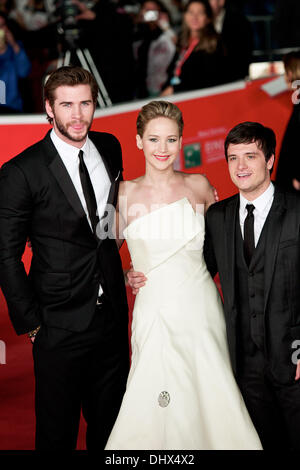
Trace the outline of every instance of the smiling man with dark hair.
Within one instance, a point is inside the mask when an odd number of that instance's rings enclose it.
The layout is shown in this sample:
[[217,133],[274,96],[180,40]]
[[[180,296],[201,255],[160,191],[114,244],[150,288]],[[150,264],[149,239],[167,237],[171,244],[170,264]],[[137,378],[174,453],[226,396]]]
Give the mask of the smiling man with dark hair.
[[300,449],[300,365],[295,358],[294,349],[300,336],[300,195],[284,193],[272,184],[270,175],[274,164],[276,139],[273,131],[259,123],[247,122],[236,125],[229,133],[225,141],[225,153],[231,178],[240,193],[211,206],[206,216],[205,258],[212,275],[219,272],[223,295],[228,341],[233,369],[249,412],[261,440],[264,449]]

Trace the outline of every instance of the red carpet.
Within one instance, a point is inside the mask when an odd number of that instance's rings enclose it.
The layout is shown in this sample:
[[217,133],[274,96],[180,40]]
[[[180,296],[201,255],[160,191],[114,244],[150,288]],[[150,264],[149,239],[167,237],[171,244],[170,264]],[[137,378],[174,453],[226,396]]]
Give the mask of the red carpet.
[[[34,380],[32,350],[32,346],[26,335],[18,336],[15,333],[11,325],[3,295],[0,288],[0,450],[34,450],[35,419],[34,408]],[[85,422],[82,417],[79,432],[77,450],[85,450]],[[134,303],[134,297],[131,292],[131,288],[127,288],[127,293],[129,306],[130,318]],[[216,280],[217,285],[220,289],[218,278]]]
[[[34,379],[32,353],[32,346],[26,335],[17,336],[12,328],[3,296],[0,289],[0,405],[0,450],[34,450],[35,419],[34,408]],[[85,449],[85,420],[81,419],[77,450],[81,450]],[[131,294],[131,290],[128,288],[128,297],[131,312],[134,300]]]

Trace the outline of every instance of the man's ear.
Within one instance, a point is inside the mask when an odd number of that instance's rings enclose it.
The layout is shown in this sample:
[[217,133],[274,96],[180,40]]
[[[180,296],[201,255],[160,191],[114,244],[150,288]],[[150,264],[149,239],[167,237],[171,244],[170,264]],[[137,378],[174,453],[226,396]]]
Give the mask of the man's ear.
[[45,104],[45,108],[47,115],[51,118],[55,117],[54,116],[51,106],[48,99],[47,101],[46,99]]
[[274,153],[270,158],[267,163],[267,169],[270,170],[273,168],[275,158]]
[[142,140],[140,136],[141,135],[136,135],[136,142],[138,149],[142,150],[143,149],[143,145]]

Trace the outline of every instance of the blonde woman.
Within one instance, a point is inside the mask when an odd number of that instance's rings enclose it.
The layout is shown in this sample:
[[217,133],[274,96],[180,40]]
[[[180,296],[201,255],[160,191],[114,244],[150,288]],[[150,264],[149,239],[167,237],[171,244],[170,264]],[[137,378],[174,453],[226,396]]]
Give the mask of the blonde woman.
[[153,101],[142,108],[137,120],[137,146],[145,155],[145,174],[133,180],[121,183],[119,198],[119,228],[126,238],[135,271],[143,272],[147,279],[136,298],[133,314],[132,335],[132,360],[126,390],[118,417],[105,449],[123,450],[142,449],[150,450],[193,449],[261,449],[261,444],[248,414],[232,373],[227,345],[222,303],[215,285],[206,267],[203,256],[204,228],[204,213],[208,206],[214,202],[214,192],[207,179],[199,174],[190,174],[174,171],[173,164],[181,148],[183,124],[181,112],[176,105],[163,101]]

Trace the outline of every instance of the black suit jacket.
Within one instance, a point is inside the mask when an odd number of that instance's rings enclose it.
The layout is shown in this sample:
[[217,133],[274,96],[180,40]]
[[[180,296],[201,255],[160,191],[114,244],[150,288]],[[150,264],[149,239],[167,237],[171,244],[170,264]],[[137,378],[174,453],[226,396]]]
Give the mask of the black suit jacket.
[[286,190],[292,191],[296,191],[293,186],[293,179],[295,178],[300,181],[300,155],[299,148],[300,116],[300,104],[294,104],[293,111],[284,134],[280,152],[276,174],[276,183]]
[[[100,282],[115,315],[119,316],[121,322],[127,325],[127,302],[121,262],[115,239],[110,238],[100,239],[93,234],[78,195],[66,169],[48,133],[45,138],[29,148],[5,164],[0,171],[0,284],[6,299],[11,319],[17,333],[21,334],[29,331],[41,324],[77,331],[82,331],[87,328],[93,316]],[[89,136],[102,156],[106,168],[111,181],[111,188],[108,202],[115,205],[119,180],[122,176],[122,160],[120,144],[114,136],[106,133],[90,132]],[[33,253],[30,271],[28,276],[21,260],[28,236],[31,240]]]
[[[296,350],[294,341],[300,338],[300,197],[296,194],[283,193],[276,187],[273,204],[268,216],[264,276],[264,316],[266,353],[272,373],[278,381],[285,383],[294,381],[295,371],[295,365],[292,361],[292,355]],[[235,235],[236,219],[239,215],[239,196],[235,195],[210,207],[206,216],[205,258],[208,268],[213,276],[219,272],[224,300],[224,307],[230,353],[234,372],[237,373],[237,319],[238,313],[235,285]]]

